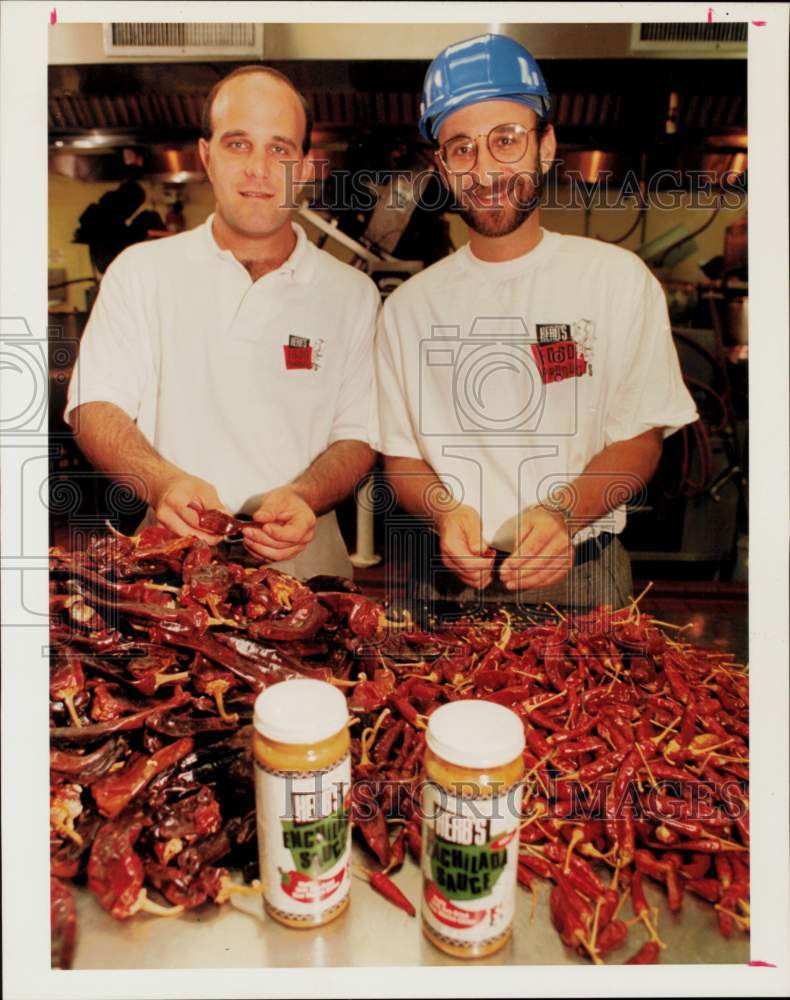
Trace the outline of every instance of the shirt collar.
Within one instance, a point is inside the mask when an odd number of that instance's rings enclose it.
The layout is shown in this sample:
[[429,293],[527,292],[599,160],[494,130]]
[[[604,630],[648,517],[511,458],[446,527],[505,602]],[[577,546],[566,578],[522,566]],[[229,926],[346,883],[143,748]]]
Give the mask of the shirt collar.
[[[313,274],[314,254],[317,250],[309,240],[303,228],[292,221],[291,225],[296,237],[296,244],[290,256],[271,274],[280,274],[301,285],[309,284]],[[231,250],[219,247],[213,234],[212,226],[215,213],[211,213],[203,225],[199,227],[202,231],[202,241],[206,250],[215,257],[236,260]]]
[[480,276],[485,276],[495,280],[505,280],[520,275],[540,264],[553,251],[559,234],[540,228],[541,238],[537,245],[531,250],[519,257],[504,261],[487,261],[477,257],[473,254],[469,243],[465,244],[458,252],[464,265]]

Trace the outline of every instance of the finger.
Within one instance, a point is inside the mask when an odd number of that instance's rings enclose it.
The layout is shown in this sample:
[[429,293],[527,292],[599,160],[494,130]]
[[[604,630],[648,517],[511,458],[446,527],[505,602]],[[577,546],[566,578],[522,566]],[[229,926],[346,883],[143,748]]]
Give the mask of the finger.
[[440,541],[440,549],[444,555],[446,552],[450,558],[457,559],[472,559],[481,558],[480,553],[471,550],[468,539],[465,533],[457,529],[451,529]]
[[306,514],[304,515],[298,514],[283,524],[278,522],[269,524],[266,529],[268,535],[273,539],[293,544],[302,541],[313,529],[315,519]]
[[[199,529],[199,512],[188,505],[194,501],[191,497],[187,497],[181,494],[175,494],[165,498],[165,505],[171,508],[182,520],[195,529]],[[207,509],[199,502],[198,507],[202,510]]]
[[501,575],[504,580],[516,571],[532,573],[539,573],[553,569],[560,565],[561,559],[572,561],[572,546],[567,538],[555,538],[544,547],[537,554],[530,556],[520,552],[513,554],[504,561],[501,568]]
[[451,571],[469,586],[481,588],[491,583],[494,559],[487,559],[450,552],[443,552],[443,560]]
[[482,535],[482,526],[478,519],[473,519],[471,523],[467,522],[461,525],[459,533],[463,540],[464,547],[472,554],[476,556],[481,556],[486,552],[488,545]]
[[464,549],[452,548],[448,546],[441,546],[440,549],[444,562],[451,561],[457,567],[459,572],[468,571],[472,571],[487,570],[493,567],[494,562],[494,558],[486,558],[470,553]]
[[505,584],[505,588],[509,591],[523,591],[527,592],[547,588],[563,581],[568,576],[568,571],[565,570],[554,573],[545,575],[535,575],[525,576],[520,574],[513,580]]
[[492,579],[492,572],[481,571],[478,573],[457,573],[457,578],[469,587],[476,589],[485,589],[490,583]]
[[550,548],[558,539],[567,545],[569,541],[567,532],[557,526],[539,526],[531,529],[519,542],[514,554],[521,556],[528,557],[540,555]]
[[[175,491],[164,499],[163,508],[168,508],[182,521],[188,525],[189,530],[181,534],[192,534],[212,545],[216,545],[221,541],[223,536],[208,533],[200,529],[199,509],[218,509],[214,506],[207,506],[203,498],[195,494]],[[199,510],[195,510],[190,503],[196,503]],[[219,504],[218,497],[215,503]]]
[[501,579],[507,589],[534,589],[541,586],[545,586],[567,576],[572,566],[571,561],[559,560],[554,560],[537,570],[526,568],[520,568],[508,576]]
[[525,589],[533,590],[542,587],[548,586],[565,578],[572,568],[573,562],[572,557],[562,556],[556,556],[543,562],[540,568],[536,570],[525,566],[518,567],[506,577],[502,578],[504,584],[508,590]]
[[164,505],[157,512],[157,518],[159,522],[179,536],[193,536],[204,541],[211,546],[217,545],[223,537],[206,533],[188,523],[183,516],[180,516],[181,512],[168,505]]
[[477,574],[465,574],[458,577],[468,586],[475,589],[484,590],[489,586],[493,578],[492,572],[490,571],[482,571]]
[[294,547],[294,541],[284,541],[272,537],[269,527],[262,529],[251,527],[245,527],[242,532],[245,539],[251,541],[254,545],[263,546],[275,550],[285,550]]
[[220,509],[224,509],[218,494],[214,488],[207,484],[204,486],[199,484],[190,499],[196,499],[206,510]]
[[262,524],[267,524],[276,520],[279,515],[278,509],[273,505],[263,505],[252,514],[252,519],[256,522]]
[[244,544],[245,548],[263,561],[270,562],[279,562],[294,558],[303,550],[304,546],[294,546],[284,549],[276,549],[266,545],[262,545],[249,541],[245,539]]
[[222,536],[211,534],[200,529],[198,513],[188,507],[188,500],[178,494],[166,498],[157,511],[157,516],[161,523],[181,536],[191,535],[204,541],[211,545],[216,545],[222,540]]

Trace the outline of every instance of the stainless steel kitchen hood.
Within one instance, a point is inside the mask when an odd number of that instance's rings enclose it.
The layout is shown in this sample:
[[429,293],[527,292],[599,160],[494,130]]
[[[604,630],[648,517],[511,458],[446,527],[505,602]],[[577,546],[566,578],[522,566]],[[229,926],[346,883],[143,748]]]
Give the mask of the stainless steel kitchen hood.
[[[698,152],[719,136],[746,132],[746,64],[734,56],[745,54],[745,24],[710,25],[700,24],[267,24],[261,27],[260,56],[229,54],[235,45],[258,37],[257,33],[190,33],[96,24],[54,24],[50,48],[48,117],[53,170],[82,179],[128,175],[129,158],[141,157],[136,176],[196,179],[200,172],[188,166],[171,171],[158,169],[174,159],[168,152],[192,149],[199,132],[203,102],[211,87],[235,66],[263,60],[283,70],[311,104],[315,121],[314,142],[338,167],[350,143],[371,132],[388,133],[418,145],[419,94],[428,61],[445,44],[482,31],[502,31],[524,42],[542,61],[552,100],[552,116],[566,148],[632,156],[666,146],[670,159],[679,151]],[[174,56],[173,45],[210,42],[213,37],[228,41],[209,54]],[[104,41],[108,36],[116,47],[133,54],[109,56]],[[102,153],[114,161],[100,164],[94,158]]]
[[429,59],[448,44],[491,30],[507,34],[526,45],[538,59],[695,58],[746,58],[746,22],[708,24],[702,22],[642,24],[620,23],[354,23],[249,23],[221,24],[59,23],[49,28],[50,65],[67,65],[156,61],[259,60],[312,60]]

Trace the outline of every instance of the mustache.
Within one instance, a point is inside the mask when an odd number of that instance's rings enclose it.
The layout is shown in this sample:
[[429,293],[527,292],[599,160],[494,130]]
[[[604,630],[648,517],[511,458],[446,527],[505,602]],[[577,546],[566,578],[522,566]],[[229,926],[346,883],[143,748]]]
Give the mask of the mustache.
[[[485,185],[476,182],[465,192],[467,208],[475,208],[488,211],[500,209],[504,206],[485,204],[483,200],[505,197],[510,207],[521,209],[529,207],[542,186],[543,175],[539,170],[518,172],[503,180],[495,180],[493,184]],[[525,197],[518,190],[524,186],[526,180],[530,182],[531,188]]]

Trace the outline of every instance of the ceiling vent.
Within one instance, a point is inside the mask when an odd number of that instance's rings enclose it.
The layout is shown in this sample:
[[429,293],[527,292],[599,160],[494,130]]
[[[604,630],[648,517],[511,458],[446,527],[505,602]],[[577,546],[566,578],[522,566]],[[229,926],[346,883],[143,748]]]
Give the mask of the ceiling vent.
[[642,55],[665,56],[673,58],[694,57],[709,55],[718,57],[731,56],[745,56],[747,48],[748,26],[747,22],[690,22],[676,23],[665,22],[634,24],[632,28],[631,51]]
[[103,28],[104,50],[107,56],[166,57],[170,59],[208,56],[223,57],[247,56],[260,58],[263,54],[263,25],[248,23],[156,23],[126,22],[122,23],[104,23]]

